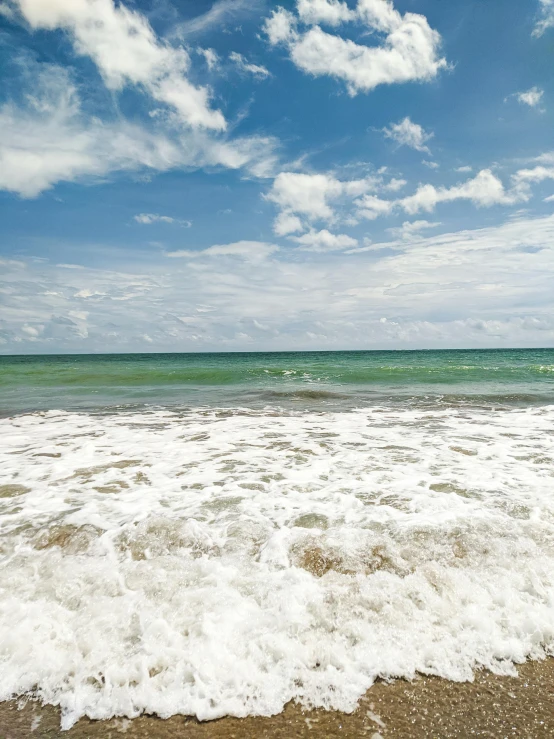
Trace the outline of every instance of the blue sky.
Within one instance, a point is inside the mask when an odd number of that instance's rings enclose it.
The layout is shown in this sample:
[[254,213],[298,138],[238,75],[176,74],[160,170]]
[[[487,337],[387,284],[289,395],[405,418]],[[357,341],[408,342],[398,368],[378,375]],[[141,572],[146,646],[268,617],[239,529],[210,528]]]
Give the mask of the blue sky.
[[0,223],[0,352],[172,351],[513,346],[554,346],[554,0],[462,0],[458,4],[437,0],[301,0],[276,3],[260,0],[128,0],[0,0]]

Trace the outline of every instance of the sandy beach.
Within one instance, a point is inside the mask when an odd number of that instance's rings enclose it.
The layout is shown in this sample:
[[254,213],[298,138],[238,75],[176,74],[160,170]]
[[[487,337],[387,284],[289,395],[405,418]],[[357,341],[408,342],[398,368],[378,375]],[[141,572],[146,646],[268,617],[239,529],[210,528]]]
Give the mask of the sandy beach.
[[4,739],[26,739],[33,736],[42,739],[82,739],[100,737],[112,739],[125,735],[129,739],[186,737],[190,739],[293,739],[297,737],[313,737],[319,739],[334,737],[368,737],[372,739],[442,739],[474,737],[537,739],[554,736],[554,658],[540,662],[529,662],[518,667],[519,677],[502,677],[483,672],[477,674],[474,682],[456,683],[432,677],[421,677],[413,682],[398,680],[391,683],[378,682],[366,693],[354,714],[320,711],[306,711],[290,703],[281,714],[271,717],[226,718],[202,723],[188,717],[174,716],[167,720],[146,716],[131,720],[92,721],[83,718],[68,731],[59,731],[59,711],[50,706],[42,707],[33,702],[13,701],[0,704],[0,736]]

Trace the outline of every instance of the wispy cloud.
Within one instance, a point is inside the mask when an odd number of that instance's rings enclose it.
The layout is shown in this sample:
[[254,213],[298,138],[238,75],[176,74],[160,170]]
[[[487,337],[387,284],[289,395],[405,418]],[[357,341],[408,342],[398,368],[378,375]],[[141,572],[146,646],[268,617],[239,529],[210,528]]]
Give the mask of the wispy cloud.
[[540,17],[535,26],[533,33],[534,36],[539,37],[543,35],[547,30],[554,27],[554,0],[540,0]]
[[180,250],[167,252],[166,256],[172,258],[184,258],[195,259],[205,257],[236,257],[250,261],[259,261],[265,259],[280,249],[277,245],[265,242],[243,240],[243,241],[220,245],[214,245],[205,249],[195,250]]
[[176,25],[170,35],[173,38],[187,39],[209,33],[214,30],[221,30],[233,23],[239,22],[242,17],[259,14],[265,6],[264,0],[217,0],[207,12]]
[[430,222],[426,220],[417,220],[411,222],[407,221],[402,224],[402,226],[388,229],[388,230],[393,236],[404,239],[421,238],[421,232],[439,227],[442,223],[438,222]]
[[214,49],[210,48],[204,48],[200,47],[195,51],[203,57],[209,70],[212,71],[218,67],[220,63],[220,57]]
[[142,213],[134,216],[134,220],[138,223],[144,225],[151,225],[155,223],[173,224],[188,228],[192,226],[192,222],[188,220],[179,219],[169,216],[150,213]]
[[99,181],[115,172],[145,170],[157,173],[178,168],[194,168],[220,166],[232,169],[244,168],[257,176],[267,176],[274,168],[276,141],[269,137],[252,136],[232,139],[205,131],[176,127],[162,118],[154,117],[141,124],[130,122],[119,116],[104,120],[84,112],[79,91],[66,69],[53,65],[32,63],[27,65],[26,75],[23,79],[24,99],[5,103],[0,109],[0,188],[28,197],[34,197],[59,182],[78,181],[88,178]]
[[123,5],[115,5],[113,0],[98,2],[94,0],[58,0],[54,3],[46,3],[41,0],[12,0],[18,9],[33,30],[50,30],[59,29],[65,31],[77,54],[89,57],[96,65],[108,88],[112,90],[120,90],[129,85],[139,86],[155,101],[168,107],[186,124],[192,127],[219,130],[226,129],[226,122],[222,112],[210,106],[210,89],[196,86],[187,77],[190,60],[188,52],[182,47],[172,47],[158,38],[144,15]]
[[230,61],[234,63],[238,69],[240,71],[251,75],[258,79],[264,79],[271,76],[269,71],[264,66],[251,63],[246,60],[244,56],[236,52],[231,52],[229,56]]

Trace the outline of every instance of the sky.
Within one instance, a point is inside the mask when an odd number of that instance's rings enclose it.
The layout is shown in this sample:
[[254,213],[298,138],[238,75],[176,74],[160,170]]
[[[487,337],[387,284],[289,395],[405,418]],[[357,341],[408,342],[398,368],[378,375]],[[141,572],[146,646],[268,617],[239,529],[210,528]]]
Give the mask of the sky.
[[554,0],[393,0],[125,0],[0,0],[0,353],[390,349],[554,346]]

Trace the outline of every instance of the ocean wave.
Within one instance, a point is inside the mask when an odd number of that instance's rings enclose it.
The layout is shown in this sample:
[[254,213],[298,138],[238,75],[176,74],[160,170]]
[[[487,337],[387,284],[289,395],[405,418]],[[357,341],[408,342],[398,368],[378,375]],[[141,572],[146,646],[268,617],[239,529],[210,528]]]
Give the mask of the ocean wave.
[[553,406],[521,409],[422,409],[386,406],[356,411],[277,413],[239,409],[132,412],[100,416],[52,411],[0,420],[3,443],[0,453],[0,700],[24,693],[62,707],[64,729],[81,717],[190,714],[202,719],[276,713],[289,701],[349,711],[377,677],[412,677],[418,672],[467,681],[478,666],[502,673],[513,672],[513,663],[554,652],[554,469]]

